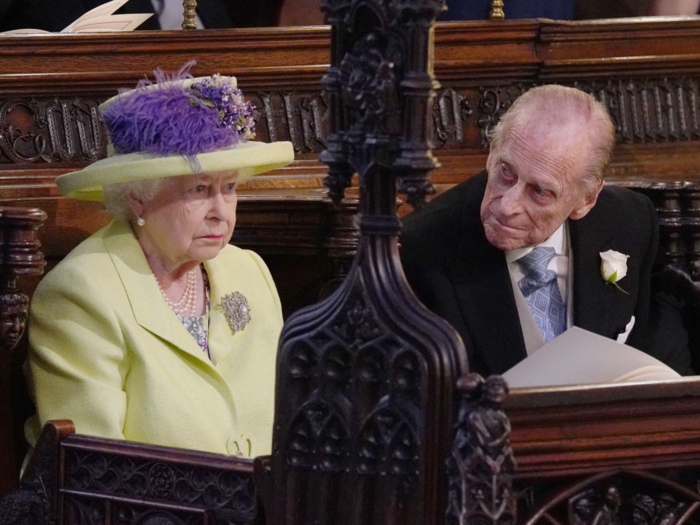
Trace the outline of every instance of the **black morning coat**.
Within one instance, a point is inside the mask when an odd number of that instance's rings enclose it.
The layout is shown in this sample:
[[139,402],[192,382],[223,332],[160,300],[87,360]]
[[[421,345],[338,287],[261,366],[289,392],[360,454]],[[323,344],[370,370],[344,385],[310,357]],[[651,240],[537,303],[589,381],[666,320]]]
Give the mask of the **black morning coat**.
[[[480,207],[488,176],[484,171],[437,197],[421,211],[410,214],[404,221],[400,252],[405,273],[417,296],[427,307],[445,319],[457,330],[465,344],[471,370],[484,374],[503,373],[527,356],[505,254],[488,242],[480,217]],[[676,332],[669,334],[649,333],[652,264],[657,250],[659,233],[655,208],[647,197],[627,189],[605,186],[593,208],[582,220],[568,220],[573,260],[573,324],[595,333],[614,339],[623,331],[633,315],[637,320],[627,340],[627,344],[648,352],[683,374],[691,373],[684,328],[674,312],[663,316],[681,325],[659,328]],[[617,283],[628,293],[622,292],[602,279],[600,253],[610,249],[627,254],[628,275]],[[651,341],[665,342],[663,349],[651,348]]]

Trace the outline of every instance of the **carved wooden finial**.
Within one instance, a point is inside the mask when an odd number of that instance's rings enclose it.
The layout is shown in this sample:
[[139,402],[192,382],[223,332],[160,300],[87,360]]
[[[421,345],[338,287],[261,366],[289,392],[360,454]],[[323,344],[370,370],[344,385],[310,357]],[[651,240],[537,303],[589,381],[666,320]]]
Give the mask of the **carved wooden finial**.
[[184,14],[184,18],[182,26],[182,30],[197,30],[197,23],[195,17],[197,4],[197,0],[183,0]]
[[492,0],[491,13],[490,11],[489,18],[491,20],[505,20],[505,14],[503,9],[504,5],[503,0]]

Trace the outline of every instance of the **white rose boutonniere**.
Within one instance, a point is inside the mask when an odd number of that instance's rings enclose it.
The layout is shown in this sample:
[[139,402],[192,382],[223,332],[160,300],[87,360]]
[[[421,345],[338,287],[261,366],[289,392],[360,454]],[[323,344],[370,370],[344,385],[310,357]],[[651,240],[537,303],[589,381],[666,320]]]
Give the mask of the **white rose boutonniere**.
[[629,256],[613,250],[609,250],[604,252],[600,252],[600,256],[602,261],[601,266],[601,273],[603,280],[614,285],[617,288],[624,293],[628,293],[620,287],[617,283],[627,275],[627,260]]

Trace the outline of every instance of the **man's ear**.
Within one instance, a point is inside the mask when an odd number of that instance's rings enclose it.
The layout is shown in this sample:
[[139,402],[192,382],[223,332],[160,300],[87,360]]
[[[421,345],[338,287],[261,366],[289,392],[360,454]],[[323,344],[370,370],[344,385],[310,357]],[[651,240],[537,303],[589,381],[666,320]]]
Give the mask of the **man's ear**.
[[587,215],[592,208],[596,204],[598,196],[604,185],[602,180],[594,191],[588,193],[578,205],[574,209],[568,217],[573,220],[577,220],[582,218]]

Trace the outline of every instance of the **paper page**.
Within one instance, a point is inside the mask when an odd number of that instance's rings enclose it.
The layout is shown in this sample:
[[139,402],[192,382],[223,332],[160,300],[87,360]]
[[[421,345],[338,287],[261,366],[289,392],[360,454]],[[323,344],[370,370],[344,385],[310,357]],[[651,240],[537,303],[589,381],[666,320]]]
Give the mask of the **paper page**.
[[5,36],[17,36],[37,34],[45,35],[46,34],[52,34],[49,32],[44,30],[28,28],[19,29],[9,30],[4,32],[0,32],[0,35]]
[[125,31],[131,31],[150,18],[154,14],[124,14],[122,15],[112,15],[101,17],[92,18],[82,22],[74,24],[71,32],[75,33],[94,32]]
[[660,380],[674,379],[681,377],[675,371],[651,356],[634,348],[577,327],[572,327],[502,375],[512,387],[557,386],[578,384]]
[[631,371],[615,379],[616,383],[631,382],[664,381],[665,380],[677,379],[681,376],[677,372],[664,365],[660,367],[653,365],[639,368]]
[[104,16],[109,16],[129,1],[130,0],[111,0],[92,9],[81,16],[60,32],[73,32],[76,25],[89,19]]

